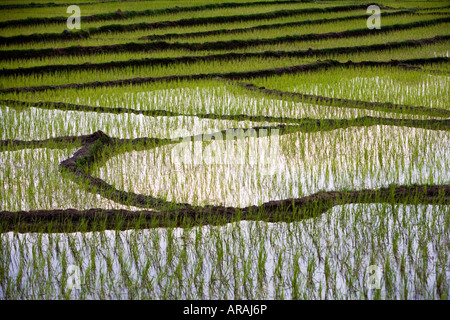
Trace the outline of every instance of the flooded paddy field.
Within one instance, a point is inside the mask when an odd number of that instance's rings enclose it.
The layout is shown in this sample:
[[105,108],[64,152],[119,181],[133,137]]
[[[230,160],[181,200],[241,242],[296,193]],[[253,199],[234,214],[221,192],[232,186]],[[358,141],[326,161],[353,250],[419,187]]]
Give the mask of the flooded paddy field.
[[380,1],[380,28],[368,28],[368,2],[354,1],[202,1],[82,1],[81,29],[68,29],[65,3],[10,1],[0,4],[0,172],[0,299],[37,299],[274,299],[449,300],[450,294],[450,182],[449,10],[446,1]]

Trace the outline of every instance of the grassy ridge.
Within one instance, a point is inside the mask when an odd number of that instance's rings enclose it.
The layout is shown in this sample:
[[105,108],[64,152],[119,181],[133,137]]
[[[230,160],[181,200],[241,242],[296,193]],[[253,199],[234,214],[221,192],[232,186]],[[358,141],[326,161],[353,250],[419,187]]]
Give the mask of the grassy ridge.
[[[193,52],[184,50],[166,50],[164,51],[144,51],[99,53],[91,55],[59,56],[10,59],[2,61],[2,65],[4,69],[13,69],[40,66],[45,65],[65,65],[89,63],[104,63],[116,61],[138,60],[156,58],[174,58],[183,56],[202,55],[213,55],[230,53],[228,49],[216,52],[200,51]],[[380,51],[378,55],[374,52],[358,53],[349,53],[342,55],[331,53],[323,58],[346,61],[346,58],[356,61],[367,60],[388,60],[393,56],[399,59],[421,58],[447,55],[447,49],[445,43],[436,43],[417,47],[415,50],[407,50],[407,48],[402,48],[390,50]],[[446,28],[447,24],[443,25],[430,26],[412,30],[407,30],[395,31],[370,37],[359,37],[358,46],[380,44],[394,42],[402,42],[413,39],[430,38],[447,35]],[[299,45],[295,43],[259,46],[249,49],[245,49],[237,50],[232,53],[253,53],[269,51],[299,51],[311,48],[311,50],[341,47],[351,47],[355,46],[354,40],[350,38],[315,40],[304,42]],[[296,58],[287,57],[278,61],[280,66],[287,65],[284,63],[290,60],[292,65],[302,63]],[[312,56],[307,58],[302,58],[303,63],[312,62],[320,58]]]
[[[4,4],[0,5],[0,10],[18,9],[33,8],[57,7],[63,6],[67,7],[73,4],[80,5],[92,5],[97,4],[108,3],[121,2],[121,0],[101,0],[97,1],[85,1],[87,2],[79,1],[74,1],[71,3],[64,3],[63,1],[59,2],[50,1],[46,2],[36,2],[17,4]],[[150,1],[148,0],[126,0],[129,1],[134,1],[139,2]]]
[[253,46],[266,45],[313,40],[332,39],[336,39],[354,37],[358,37],[366,35],[375,35],[394,31],[411,29],[450,22],[450,17],[444,17],[435,19],[425,20],[402,24],[387,25],[380,29],[371,30],[366,28],[349,30],[341,32],[336,32],[313,34],[306,34],[294,36],[287,36],[268,39],[255,39],[213,42],[195,43],[173,43],[163,42],[141,43],[129,43],[113,45],[97,46],[89,46],[83,47],[79,46],[60,48],[9,50],[0,51],[0,61],[14,58],[18,56],[22,58],[30,58],[46,56],[76,55],[79,54],[90,54],[104,52],[138,51],[157,50],[190,50],[194,51],[207,50],[229,50],[245,48]]
[[35,37],[38,39],[66,39],[66,38],[84,36],[87,34],[91,35],[115,32],[161,29],[173,27],[194,26],[209,24],[216,24],[233,22],[250,21],[265,19],[273,19],[304,14],[350,11],[360,9],[364,9],[367,7],[363,5],[350,5],[348,6],[343,6],[320,8],[315,7],[309,8],[286,10],[280,10],[268,12],[243,15],[216,16],[210,17],[197,17],[185,19],[181,19],[172,21],[160,21],[149,23],[120,24],[110,25],[101,25],[103,26],[89,28],[85,30],[70,32],[68,34],[60,33],[52,33],[48,34],[42,33],[38,35],[21,36],[24,37]]

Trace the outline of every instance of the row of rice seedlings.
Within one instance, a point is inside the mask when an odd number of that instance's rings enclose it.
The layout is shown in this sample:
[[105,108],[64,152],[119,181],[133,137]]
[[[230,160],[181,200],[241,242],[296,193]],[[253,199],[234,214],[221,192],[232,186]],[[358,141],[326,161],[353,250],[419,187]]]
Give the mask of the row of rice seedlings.
[[[227,60],[198,61],[188,64],[182,64],[139,66],[127,66],[106,70],[99,70],[94,73],[88,70],[64,71],[58,71],[50,73],[27,75],[13,75],[0,78],[0,88],[20,87],[48,85],[52,86],[56,85],[76,83],[84,83],[98,81],[106,81],[135,78],[156,77],[161,77],[171,75],[207,74],[234,72],[241,72],[304,64],[313,62],[315,59],[311,57],[288,57],[281,59],[278,58],[251,57],[247,58],[243,58]],[[320,57],[324,60],[325,57]]]
[[[135,77],[162,76],[176,74],[187,74],[191,73],[198,74],[202,65],[208,68],[202,72],[212,72],[245,71],[236,69],[235,59],[231,60],[222,60],[200,61],[188,64],[172,64],[164,66],[159,65],[139,66],[132,66],[101,71],[97,71],[88,75],[89,71],[82,71],[70,72],[60,71],[56,73],[46,73],[41,75],[23,76],[13,76],[3,77],[1,83],[9,83],[8,86],[24,85],[76,83],[76,79],[82,78],[83,82],[97,81],[103,79],[111,79],[107,77],[117,70],[122,71],[113,75],[112,79],[117,79]],[[248,64],[247,70],[286,66],[300,64],[315,62],[317,60],[335,59],[345,62],[350,59],[354,61],[371,60],[379,60],[384,61],[392,59],[401,59],[422,58],[443,56],[444,57],[448,56],[447,42],[427,45],[413,49],[403,48],[371,52],[364,52],[349,54],[344,54],[340,53],[314,56],[285,58],[281,59],[257,57],[239,58],[239,61]],[[228,65],[230,69],[224,69],[224,65]],[[48,79],[52,81],[49,83],[43,81]],[[149,71],[154,69],[156,74]],[[77,78],[71,76],[75,74]],[[64,82],[61,77],[65,78]]]
[[[364,15],[366,11],[358,10],[330,13],[303,14],[273,19],[264,19],[253,21],[243,21],[214,24],[207,24],[195,26],[174,27],[151,30],[143,30],[124,32],[115,32],[108,34],[96,34],[92,35],[87,39],[83,39],[58,41],[54,40],[40,41],[37,43],[30,43],[9,45],[5,45],[0,48],[7,49],[11,49],[15,48],[19,49],[32,48],[58,47],[76,45],[97,45],[102,44],[102,41],[108,40],[108,44],[119,43],[125,43],[131,41],[136,41],[143,36],[164,34],[171,33],[182,33],[208,31],[224,29],[246,28],[255,26],[273,24],[296,22],[308,20],[329,19]],[[17,27],[12,27],[14,32],[9,28],[2,29],[2,36],[14,36],[16,32]],[[435,16],[424,16],[420,15],[414,16],[410,14],[405,16],[405,22],[410,20],[406,19],[407,16],[414,17],[418,20],[424,20],[436,18]],[[281,35],[276,32],[280,29],[275,27],[273,30],[264,30],[264,32],[270,31],[274,38]],[[245,37],[245,32],[240,33],[231,33],[235,37]],[[192,37],[185,40],[179,39],[177,41],[191,41]],[[365,19],[363,19],[362,27],[366,26]],[[288,32],[293,28],[286,27]],[[295,30],[303,30],[298,27]],[[300,28],[308,27],[305,25]]]
[[[217,9],[201,11],[193,11],[158,15],[152,16],[136,17],[128,19],[113,21],[92,21],[82,22],[82,26],[83,30],[100,27],[106,25],[122,25],[144,23],[149,23],[163,21],[174,21],[184,19],[220,16],[234,16],[243,15],[243,8],[220,8],[222,9]],[[277,11],[299,9],[303,9],[319,7],[324,8],[329,8],[329,4],[301,3],[297,3],[293,4],[288,4],[252,6],[245,9],[245,15],[257,14]],[[2,36],[4,31],[6,36],[36,33],[36,28],[32,26],[15,26],[7,29],[2,29]],[[45,24],[45,33],[58,33],[68,28],[66,22],[60,23]],[[67,8],[58,8],[60,11],[60,16],[69,16],[66,12]]]
[[[374,35],[369,37],[357,37],[359,43],[355,44],[355,38],[318,40],[308,41],[275,45],[260,45],[243,49],[229,50],[207,51],[168,50],[145,52],[127,52],[99,53],[86,55],[70,56],[63,56],[43,57],[27,59],[17,59],[1,61],[1,65],[5,68],[10,69],[22,67],[30,67],[51,64],[70,64],[93,63],[100,63],[114,61],[124,61],[132,59],[159,58],[168,58],[180,56],[196,56],[210,54],[225,54],[231,51],[242,52],[284,51],[293,51],[306,50],[310,48],[318,49],[325,48],[348,47],[367,45],[433,37],[437,35],[444,35],[448,34],[448,29],[445,29],[441,26],[429,26],[412,30],[404,30],[391,32],[387,34]],[[396,49],[406,55],[415,56],[420,52],[421,46],[412,50],[405,48]],[[375,55],[383,57],[389,56],[385,60],[390,60],[392,57],[385,53],[387,51],[381,51]],[[327,57],[322,55],[318,57],[311,55],[311,59],[323,59]],[[370,54],[370,53],[361,53],[361,55]],[[441,43],[432,45],[443,45]],[[337,54],[331,56],[340,56]]]
[[110,159],[92,173],[121,190],[161,197],[170,201],[200,205],[208,204],[245,207],[275,200],[302,197],[319,191],[375,189],[393,184],[401,185],[420,184],[448,184],[450,180],[448,169],[450,165],[450,153],[446,147],[450,142],[449,132],[390,126],[370,126],[339,129],[309,133],[297,133],[286,135],[273,135],[263,138],[251,137],[234,141],[223,140],[219,137],[212,141],[184,142],[178,144],[159,147],[150,150],[122,153]]
[[[433,73],[433,72],[441,74],[445,74],[448,75],[450,71],[450,64],[446,63],[433,63],[435,64],[426,65],[421,68],[426,72],[430,72]],[[447,51],[446,57],[449,57],[449,52]]]
[[[65,0],[55,0],[51,2],[47,0],[36,0],[32,2],[28,0],[5,0],[3,1],[5,5],[9,5],[16,4],[33,6],[42,5],[53,7],[54,5],[65,4],[66,4]],[[88,3],[94,5],[98,3],[120,2],[119,1],[121,0],[78,0],[74,2],[77,3]],[[132,0],[135,1],[150,1],[148,0]],[[174,2],[178,1],[180,0],[174,0]],[[240,1],[242,0],[237,0]]]
[[189,33],[209,31],[228,29],[228,30],[244,28],[247,28],[264,25],[274,25],[288,23],[299,22],[308,20],[329,19],[358,16],[367,13],[359,9],[357,10],[353,10],[338,12],[329,12],[315,13],[291,15],[272,19],[259,19],[256,21],[241,21],[204,25],[177,27],[172,27],[165,29],[156,29],[147,31],[147,35],[183,34]]
[[[361,61],[386,61],[390,59],[401,60],[431,57],[449,57],[449,49],[448,42],[441,42],[443,43],[438,43],[426,45],[416,48],[403,48],[378,51],[363,52],[342,54],[338,53],[320,56],[321,61],[322,60],[330,59],[342,62],[346,62],[349,60],[356,62]],[[418,66],[424,70],[427,70],[432,68],[445,71],[449,64],[447,63],[432,63]],[[319,56],[317,56],[318,60]]]
[[279,90],[332,97],[369,101],[393,102],[392,103],[448,109],[450,105],[450,98],[448,90],[450,77],[443,75],[433,75],[426,72],[406,70],[401,68],[367,67],[362,69],[353,67],[349,68],[338,67],[316,72],[310,72],[299,74],[288,74],[276,77],[258,78],[252,80],[258,85]]
[[[184,40],[177,39],[171,40],[166,40],[169,42],[192,42],[197,43],[221,41],[243,40],[258,39],[265,39],[276,38],[286,36],[292,36],[316,33],[322,33],[339,32],[356,29],[363,29],[367,28],[367,17],[355,20],[332,22],[320,24],[315,24],[293,27],[282,27],[272,30],[260,30],[252,31],[240,34],[229,34],[209,36],[201,36]],[[412,22],[435,19],[436,17],[432,15],[417,16],[409,14],[402,15],[383,17],[381,27],[397,24],[406,24]]]
[[[5,299],[449,299],[448,266],[450,259],[447,243],[449,235],[449,207],[438,205],[408,205],[383,203],[337,206],[319,218],[289,223],[239,222],[222,226],[171,228],[143,230],[87,232],[56,234],[29,233],[25,234],[9,232],[0,235],[0,298]],[[369,266],[375,266],[380,272],[380,289],[369,289],[368,284],[370,275]],[[80,277],[80,288],[68,288],[68,283],[74,280],[74,270]]]
[[44,140],[54,137],[88,135],[100,130],[112,137],[124,139],[131,139],[147,137],[162,138],[176,138],[182,135],[186,135],[216,132],[230,128],[247,128],[255,126],[268,125],[270,123],[245,121],[200,119],[196,117],[179,116],[175,117],[167,117],[163,116],[153,117],[131,114],[116,114],[85,112],[79,112],[30,108],[20,110],[1,106],[0,111],[2,122],[0,133],[0,140]]
[[121,205],[92,193],[86,191],[67,177],[59,169],[59,162],[71,156],[76,149],[71,148],[58,150],[52,149],[43,148],[39,149],[30,149],[15,151],[4,151],[0,152],[0,165],[2,169],[0,172],[1,181],[0,202],[0,210],[16,211],[25,210],[48,209],[64,209],[73,208],[82,209],[99,207],[104,208],[131,208],[126,206]]
[[[301,26],[294,26],[282,27],[272,30],[255,30],[239,34],[228,33],[223,35],[202,36],[196,37],[187,41],[180,41],[185,45],[191,45],[191,43],[204,43],[220,41],[234,41],[238,40],[247,41],[267,39],[277,39],[281,44],[284,37],[335,32],[340,32],[356,30],[367,30],[366,22],[366,18],[362,18],[357,20],[337,21],[333,21],[321,24],[313,24]],[[24,49],[36,49],[64,47],[77,45],[88,46],[100,46],[106,43],[111,45],[128,43],[131,41],[137,41],[145,33],[138,31],[133,34],[127,33],[119,37],[107,35],[106,39],[102,37],[74,40],[69,43],[58,41],[53,41],[50,43],[36,43],[14,44],[5,46],[0,48],[17,50]],[[433,16],[418,16],[407,14],[401,16],[389,16],[383,18],[383,26],[386,28],[396,24],[406,25],[411,23],[434,20],[437,19]],[[175,44],[181,42],[177,39],[167,41]],[[228,49],[225,43],[222,49]],[[417,26],[412,29],[418,28]]]
[[[427,38],[439,35],[444,35],[448,34],[449,27],[450,23],[444,23],[438,25],[415,28],[407,30],[401,30],[367,36],[337,39],[332,39],[318,40],[288,43],[252,46],[251,48],[245,48],[233,50],[235,52],[244,52],[249,51],[253,52],[287,50],[303,50],[311,48],[317,49],[322,48],[327,48],[351,46],[355,46],[355,40],[357,40],[357,45],[366,45],[399,41],[405,40]],[[218,53],[222,51],[213,51]]]
[[[324,19],[329,20],[345,18],[355,18],[359,16],[367,16],[366,11],[359,9],[355,10],[338,12],[329,12],[305,14],[296,15],[271,19],[263,19],[256,21],[251,21],[231,22],[222,24],[207,25],[203,25],[188,27],[172,27],[169,29],[153,30],[147,34],[150,35],[173,35],[184,36],[177,39],[189,39],[194,36],[192,33],[208,31],[214,31],[226,29],[236,31],[232,29],[241,29],[264,26],[267,27],[271,26],[274,29],[281,27],[280,25],[289,24],[307,21],[311,21]],[[402,11],[385,10],[382,12],[391,13]],[[248,31],[243,30],[238,33],[243,33]]]
[[[122,12],[127,11],[133,11],[154,10],[181,7],[190,7],[211,4],[211,2],[207,0],[193,0],[150,1],[110,1],[106,2],[102,1],[97,1],[100,3],[95,3],[96,1],[89,0],[90,1],[78,1],[84,3],[80,5],[82,16],[87,16],[91,15],[113,13],[120,9]],[[16,20],[20,19],[35,18],[62,17],[67,16],[66,9],[67,6],[59,6],[57,7],[21,8],[2,10],[6,14],[0,17],[0,21]],[[253,0],[231,0],[222,2],[232,2],[236,3],[243,2],[253,2]],[[19,4],[17,0],[12,1],[4,0],[1,5],[10,4],[7,2],[12,2],[12,4]],[[50,1],[55,3],[67,3],[66,0],[62,1]],[[27,0],[22,2],[26,4],[31,2]],[[76,0],[72,4],[78,5],[77,4]],[[39,3],[39,1],[34,1],[35,3]],[[49,1],[44,1],[44,3],[48,3]]]
[[[302,14],[284,16],[271,19],[262,19],[245,21],[227,22],[218,22],[213,24],[209,24],[189,26],[172,26],[160,29],[156,29],[144,31],[124,32],[115,32],[114,35],[120,37],[120,34],[127,34],[129,38],[138,38],[132,35],[136,33],[136,32],[143,33],[142,36],[152,34],[165,34],[169,32],[178,32],[183,33],[188,32],[207,31],[217,29],[230,28],[241,28],[250,27],[263,24],[279,23],[299,21],[308,17],[327,18],[350,15],[361,14],[360,10],[351,10],[351,11],[332,13],[323,13],[306,15]],[[11,26],[2,28],[2,36],[9,36],[26,35],[36,33],[31,31],[28,26]],[[91,35],[92,38],[105,37],[109,35],[103,34],[98,35]],[[82,24],[82,30],[86,30],[84,24]],[[104,22],[108,25],[112,22]],[[46,29],[45,33],[49,33]]]
[[420,1],[395,1],[389,0],[391,1],[385,1],[383,0],[382,3],[384,5],[396,8],[401,8],[422,9],[420,8],[425,9],[442,8],[448,5],[445,1],[428,1],[424,2]]
[[[169,10],[174,9],[179,11],[179,13],[210,11],[214,9],[210,5],[225,4],[241,4],[240,8],[246,10],[250,7],[273,6],[281,3],[273,3],[269,0],[225,0],[218,3],[213,3],[207,0],[191,0],[149,1],[126,1],[124,4],[123,1],[109,1],[98,3],[91,1],[84,1],[80,4],[74,3],[72,4],[79,5],[83,16],[98,15],[108,16],[108,14],[115,14],[119,9],[125,15],[118,19],[109,20],[109,23],[113,23],[118,20],[127,20],[131,18],[125,14],[131,12],[139,13],[142,12],[156,11],[150,14],[145,17],[166,15],[171,14],[175,14],[175,12],[163,12],[162,10]],[[67,17],[65,10],[66,6],[60,6],[58,7],[18,8],[12,8],[5,11],[12,15],[2,18],[0,21],[5,21],[32,18],[40,18]],[[353,4],[349,1],[346,1],[342,4]],[[99,22],[104,19],[98,19]]]

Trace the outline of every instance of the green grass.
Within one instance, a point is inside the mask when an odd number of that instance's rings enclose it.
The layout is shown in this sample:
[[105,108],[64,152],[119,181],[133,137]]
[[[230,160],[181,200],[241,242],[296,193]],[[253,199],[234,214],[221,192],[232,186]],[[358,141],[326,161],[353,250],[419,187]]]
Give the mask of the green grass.
[[[448,23],[437,25],[404,30],[394,31],[371,36],[339,39],[330,39],[310,41],[304,41],[300,43],[285,43],[270,45],[262,45],[251,47],[251,51],[255,52],[271,50],[294,50],[314,48],[333,47],[339,47],[347,45],[349,46],[360,45],[368,45],[378,43],[383,43],[395,41],[400,41],[410,39],[418,39],[424,37],[431,37],[442,34],[448,34]],[[234,52],[244,52],[250,49],[244,48],[246,49],[238,49]]]
[[[402,299],[449,300],[450,292],[448,279],[450,223],[450,164],[448,120],[430,109],[449,109],[449,62],[419,64],[420,70],[398,66],[368,67],[339,67],[242,80],[270,89],[336,98],[423,106],[429,110],[402,110],[334,102],[303,100],[297,96],[282,96],[226,80],[215,79],[162,81],[130,85],[76,88],[0,94],[0,99],[59,102],[109,108],[100,113],[54,105],[32,106],[0,102],[0,274],[0,299]],[[321,60],[384,61],[448,56],[448,40],[419,46],[354,53],[331,52],[326,54],[275,58],[250,57],[99,70],[66,71],[18,76],[0,76],[0,88],[65,84],[159,76],[250,71],[312,63]],[[25,58],[19,54],[0,63],[0,70],[38,66],[76,64],[215,54],[323,49],[381,44],[448,35],[449,23],[436,25],[349,38],[255,45],[233,50],[163,50],[99,53],[89,55]],[[95,35],[83,40],[34,42],[0,46],[0,55],[10,49],[31,49],[127,43],[147,35],[197,32],[365,14],[365,9],[245,21]],[[236,33],[172,39],[167,41],[192,43],[277,38],[289,35],[331,32],[365,28],[365,18],[297,27],[281,27]],[[107,25],[247,14],[297,8],[343,6],[357,3],[352,1],[322,1],[290,5],[267,5],[173,13],[113,21],[82,23],[83,28]],[[185,201],[196,212],[192,215],[153,214],[152,220],[128,220],[124,217],[73,220],[64,212],[61,220],[47,216],[52,222],[26,221],[27,213],[18,211],[72,209],[173,210]],[[82,6],[82,15],[112,12],[205,5],[211,1],[135,1],[102,3],[98,0],[82,0],[96,3]],[[382,26],[446,17],[427,13],[448,12],[446,1],[380,1],[385,6],[416,9],[422,14],[382,17]],[[65,16],[65,7],[0,9],[1,21],[35,17]],[[263,126],[281,128],[281,133],[221,142],[218,131],[234,128],[246,129]],[[0,36],[63,31],[65,24],[43,24],[35,26],[1,28]],[[23,144],[7,140],[38,141],[57,137],[89,135],[100,130],[109,136],[96,140],[58,141]],[[206,214],[197,206],[220,205],[242,208],[234,217]],[[382,271],[380,290],[368,290],[366,282],[370,265],[377,265]],[[308,196],[294,205],[262,207],[247,215],[245,206]],[[71,264],[81,269],[82,290],[67,289]],[[91,149],[71,167],[59,164],[82,148],[85,141]],[[174,138],[216,133],[216,140],[175,143]],[[156,116],[119,112],[116,108],[160,111]],[[176,162],[179,150],[198,162]],[[142,139],[129,144],[119,139],[160,138],[159,144]],[[249,116],[284,118],[249,122]],[[5,0],[0,4],[27,4],[30,0]],[[427,196],[436,185],[443,185],[435,196]],[[15,213],[25,220],[13,221],[5,219]],[[126,191],[149,196],[136,199]],[[246,2],[250,0],[225,0],[221,2]],[[164,111],[178,113],[172,116],[162,115]],[[88,173],[101,180],[89,180]]]
[[[1,256],[3,261],[13,261],[4,265],[5,296],[11,299],[35,298],[40,299],[307,299],[446,299],[448,290],[445,271],[448,254],[438,249],[444,245],[449,231],[444,228],[449,219],[443,213],[449,206],[418,206],[378,204],[338,206],[327,215],[313,221],[305,221],[291,224],[275,223],[241,222],[220,227],[154,229],[141,231],[61,234],[20,234],[10,233],[3,237]],[[369,264],[378,265],[384,272],[381,290],[365,290],[366,269]],[[63,288],[69,274],[67,268],[71,263],[80,266],[83,286],[81,290],[71,291]],[[364,230],[364,233],[345,232],[341,230]],[[20,292],[14,284],[18,282],[23,283]],[[417,256],[427,256],[435,259],[418,259]],[[423,238],[428,233],[433,236]]]
[[448,90],[449,82],[449,76],[431,75],[421,71],[412,71],[399,68],[351,68],[334,68],[320,72],[313,72],[296,75],[286,75],[264,79],[254,79],[255,84],[268,88],[294,92],[357,100],[387,102],[433,108],[450,108],[450,98]]
[[[278,28],[274,30],[269,30],[253,31],[240,34],[232,34],[218,35],[203,37],[191,37],[188,41],[179,39],[169,40],[167,42],[196,43],[239,40],[264,39],[276,38],[286,36],[294,36],[302,34],[340,32],[349,30],[366,28],[366,18],[353,21],[330,22],[317,25],[314,24],[295,27]],[[18,44],[6,45],[3,49],[13,50],[26,49],[35,49],[51,47],[67,47],[75,45],[90,46],[95,46],[102,45],[105,41],[105,35],[96,35],[85,40],[59,41],[38,43]],[[150,31],[140,31],[138,32],[129,32],[121,33],[115,36],[115,34],[106,36],[110,45],[116,44],[127,43],[131,41],[142,42],[137,40],[142,36],[148,35]],[[437,18],[432,15],[414,16],[407,14],[401,16],[387,17],[383,19],[383,26],[395,24],[404,24],[412,22],[430,20]]]
[[[302,197],[319,191],[375,189],[394,183],[398,185],[423,184],[446,184],[450,178],[444,169],[450,165],[448,155],[444,147],[449,141],[449,133],[441,131],[433,132],[421,129],[378,126],[358,128],[340,129],[328,132],[310,133],[300,133],[262,138],[248,138],[238,144],[222,141],[182,145],[183,148],[192,148],[195,158],[190,161],[178,163],[173,144],[146,151],[138,151],[121,154],[108,160],[106,164],[94,171],[93,175],[101,178],[119,189],[140,194],[149,194],[165,198],[169,201],[199,205],[207,204],[243,207],[251,205],[258,205],[276,198],[284,199]],[[276,171],[271,175],[260,174],[264,164],[258,155],[270,152],[277,153]],[[223,164],[208,165],[207,154],[226,154],[227,158],[221,156],[220,160]],[[179,128],[177,136],[189,135],[190,131]],[[433,158],[426,156],[433,153]]]
[[86,83],[96,81],[105,81],[146,77],[161,77],[169,75],[211,74],[216,73],[242,72],[260,69],[263,64],[265,69],[280,67],[284,67],[309,63],[315,61],[310,58],[292,58],[280,60],[276,58],[250,58],[225,61],[197,62],[190,64],[178,64],[166,66],[145,67],[129,67],[119,68],[103,71],[97,71],[94,75],[88,71],[81,71],[67,72],[59,71],[52,74],[35,75],[27,76],[13,76],[3,77],[0,83],[0,88],[37,86],[44,85],[53,85],[79,83]]
[[[91,55],[77,56],[62,56],[11,60],[3,61],[2,64],[6,69],[22,68],[45,65],[55,65],[91,63],[103,63],[113,61],[125,61],[133,59],[158,58],[166,58],[182,56],[203,55],[211,53],[206,51],[193,52],[180,50],[163,50],[165,51],[143,52],[107,53]],[[448,48],[447,42],[418,47],[413,50],[406,48],[394,49],[387,51],[369,52],[365,52],[353,54],[333,54],[317,56],[311,55],[311,61],[321,59],[332,58],[338,60],[347,61],[349,58],[357,60],[389,60],[393,55],[399,59],[415,58],[420,57],[447,56]],[[319,49],[323,48],[348,47],[356,46],[352,38],[338,40],[334,39],[319,41],[311,41],[307,42],[299,48],[291,44],[277,47],[281,50],[291,51],[306,50],[307,46]],[[393,41],[403,41],[413,39],[409,32],[405,31],[400,31],[385,35],[375,36],[370,39],[360,39],[363,45],[368,45]],[[430,27],[430,31],[425,33],[426,29],[419,36],[432,37],[440,34],[441,30]],[[213,54],[222,54],[227,53],[227,51],[213,52]],[[262,52],[268,50],[263,50],[253,51],[253,47],[251,52]]]
[[[366,12],[359,10],[354,10],[339,12],[332,12],[316,13],[291,15],[272,19],[262,19],[246,21],[224,22],[219,23],[190,26],[182,26],[178,27],[174,26],[161,29],[145,30],[125,32],[115,32],[107,34],[91,34],[89,39],[84,41],[90,41],[110,39],[120,40],[123,39],[137,39],[143,36],[154,35],[160,35],[170,33],[183,33],[198,32],[225,29],[248,28],[263,25],[271,25],[296,22],[308,20],[329,19],[333,19],[345,17],[365,16]],[[25,28],[24,32],[16,32],[14,28],[2,28],[1,35],[6,37],[15,36],[23,34],[28,34]],[[60,45],[71,43],[70,41],[64,40]],[[32,33],[36,33],[34,28]],[[430,15],[432,18],[437,16]],[[34,45],[31,42],[29,46]],[[53,43],[46,39],[47,42]]]
[[272,67],[287,66],[305,63],[312,60],[303,58],[294,58],[281,60],[274,58],[270,59],[264,58],[249,59],[224,61],[215,62],[201,61],[191,64],[186,64],[170,66],[140,67],[128,67],[102,71],[97,71],[94,75],[90,71],[72,72],[57,72],[53,74],[47,74],[21,77],[20,76],[3,77],[0,83],[0,88],[9,88],[11,85],[19,87],[43,85],[50,85],[76,83],[81,83],[93,81],[102,81],[123,79],[141,77],[158,77],[170,75],[180,75],[221,72],[231,72],[246,71],[258,69],[258,66],[264,65],[268,68]]

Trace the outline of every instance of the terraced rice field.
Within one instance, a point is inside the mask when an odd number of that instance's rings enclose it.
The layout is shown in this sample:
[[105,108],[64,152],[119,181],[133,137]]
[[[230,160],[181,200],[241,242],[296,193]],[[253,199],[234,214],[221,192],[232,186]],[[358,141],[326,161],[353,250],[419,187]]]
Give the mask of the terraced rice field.
[[450,299],[450,61],[450,6],[448,1],[379,1],[381,28],[368,29],[368,6],[375,3],[363,1],[219,0],[79,1],[81,29],[68,29],[67,0],[4,1],[0,5],[0,299]]

